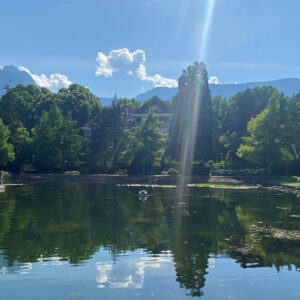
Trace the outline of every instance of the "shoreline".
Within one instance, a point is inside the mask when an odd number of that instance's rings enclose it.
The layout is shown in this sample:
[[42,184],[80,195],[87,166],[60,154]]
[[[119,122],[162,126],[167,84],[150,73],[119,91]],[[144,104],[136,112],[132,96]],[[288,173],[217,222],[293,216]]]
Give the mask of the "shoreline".
[[[138,183],[145,184],[143,183],[156,184],[178,184],[180,181],[180,176],[156,175],[141,176],[139,175],[112,175],[108,174],[86,175],[79,175],[57,174],[22,174],[18,175],[12,175],[9,179],[9,181],[17,183],[22,182],[84,182],[107,183],[121,183],[119,184],[127,183]],[[258,177],[236,176],[191,176],[187,182],[187,184],[202,183],[219,184],[242,185],[255,185],[261,182]]]
[[[149,175],[145,176],[137,175],[122,175],[100,174],[91,175],[91,174],[80,175],[58,174],[16,174],[18,175],[13,175],[2,184],[5,185],[10,185],[26,183],[61,182],[77,182],[109,184],[109,183],[120,184],[168,185],[180,185],[180,176],[158,175]],[[279,189],[285,191],[295,191],[300,192],[300,186],[290,186],[283,183],[272,183],[267,180],[257,176],[191,176],[185,185],[194,186],[203,184],[203,187],[211,185],[246,186],[255,186],[264,188]]]
[[[89,174],[83,175],[55,174],[20,174],[16,175],[13,175],[3,183],[1,192],[5,192],[5,186],[10,186],[37,183],[72,183],[70,182],[87,183],[112,184],[133,186],[166,187],[175,187],[180,185],[180,176],[156,175],[141,176],[137,175],[121,175],[99,174],[93,175]],[[268,181],[257,176],[191,176],[185,186],[196,188],[209,188],[232,189],[262,188],[284,192],[288,192],[300,195],[300,186],[290,186],[278,183],[268,183]]]

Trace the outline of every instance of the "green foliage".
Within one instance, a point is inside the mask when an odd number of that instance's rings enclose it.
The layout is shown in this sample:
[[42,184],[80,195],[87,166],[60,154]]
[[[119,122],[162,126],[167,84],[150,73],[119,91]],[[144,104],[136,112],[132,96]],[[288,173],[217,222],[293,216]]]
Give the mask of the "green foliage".
[[40,120],[40,124],[33,129],[33,141],[35,158],[34,162],[38,169],[51,171],[57,169],[72,168],[78,166],[79,161],[83,144],[83,138],[78,133],[78,129],[75,128],[76,123],[71,118],[70,113],[64,118],[59,108],[55,105],[50,109],[49,113],[44,111]]
[[267,169],[239,169],[241,170],[235,169],[221,169],[215,168],[217,169],[211,169],[210,174],[210,175],[215,176],[257,176],[266,175],[267,173]]
[[21,169],[22,164],[30,163],[32,159],[32,138],[30,134],[24,126],[20,125],[18,126],[13,127],[13,132],[12,132],[10,140],[14,147],[15,155],[15,159],[13,163],[14,172],[15,171],[20,171]]
[[[72,85],[66,89],[62,89],[56,94],[44,88],[40,89],[31,85],[25,86],[19,85],[11,89],[0,99],[0,116],[10,132],[9,142],[14,146],[15,156],[15,160],[9,163],[9,168],[15,172],[21,171],[23,165],[37,164],[39,157],[47,157],[46,153],[56,147],[52,144],[54,138],[47,141],[47,135],[49,138],[53,127],[54,133],[60,141],[61,147],[66,146],[68,153],[62,151],[60,160],[57,154],[52,154],[48,153],[48,157],[55,156],[59,163],[49,162],[49,167],[54,165],[62,169],[67,166],[78,166],[78,157],[82,156],[82,138],[77,136],[81,135],[80,127],[84,125],[88,126],[92,121],[101,111],[101,104],[98,98],[93,95],[88,89],[78,85]],[[50,112],[54,105],[62,112],[58,117],[59,123],[55,125],[55,118],[52,123],[44,124],[45,135],[44,142],[49,146],[48,150],[38,143],[36,139],[33,146],[33,133],[40,124],[41,120],[45,123],[45,117],[44,112]],[[71,128],[76,129],[76,134],[74,135]],[[79,154],[74,154],[78,149],[80,149]],[[42,153],[37,153],[38,148]],[[87,147],[83,150],[87,153]],[[45,166],[46,162],[41,164]],[[64,122],[60,122],[64,118]],[[73,139],[72,143],[69,139]],[[40,142],[43,140],[39,138]],[[72,158],[74,160],[71,164]]]
[[170,135],[170,143],[168,153],[172,160],[181,161],[187,148],[191,148],[189,151],[194,154],[194,160],[206,161],[212,157],[212,112],[210,91],[208,85],[207,73],[205,64],[196,62],[183,71],[178,83],[179,84],[178,93],[173,100],[174,113]]
[[170,168],[167,172],[168,175],[172,176],[176,176],[180,174],[180,173],[177,169],[173,168]]
[[237,150],[242,141],[242,137],[247,136],[247,125],[250,120],[264,110],[267,104],[272,97],[280,97],[279,91],[272,87],[256,87],[254,88],[243,91],[233,96],[228,99],[224,99],[220,97],[215,97],[212,102],[213,112],[213,120],[214,160],[226,160],[227,162],[234,161],[238,161],[239,159],[236,155]]
[[122,157],[123,161],[129,163],[129,164],[142,165],[143,173],[145,165],[153,167],[160,165],[162,157],[164,153],[164,148],[166,140],[166,134],[162,133],[159,128],[160,124],[158,117],[154,114],[153,110],[150,110],[147,116],[142,121],[141,126],[134,131],[130,130],[126,130],[128,141],[126,149],[122,153]]
[[58,104],[62,111],[63,115],[70,113],[73,120],[76,121],[78,127],[81,127],[85,125],[97,115],[101,110],[101,106],[100,99],[94,95],[86,88],[82,86],[75,84],[71,84],[68,88],[64,88],[59,91],[56,97]]
[[3,177],[3,178],[7,180],[8,179],[10,179],[12,175],[11,174],[10,172],[6,171],[2,171]]
[[[85,87],[75,84],[54,93],[44,88],[38,88],[32,85],[25,86],[19,85],[7,91],[0,100],[0,116],[3,120],[1,133],[0,148],[1,164],[11,171],[16,172],[35,167],[42,171],[62,171],[76,168],[86,172],[90,170],[113,173],[120,169],[128,169],[129,165],[138,166],[135,172],[147,173],[160,165],[163,156],[162,168],[166,170],[173,168],[182,171],[183,157],[186,168],[194,175],[206,175],[209,170],[236,170],[271,167],[283,169],[297,174],[300,152],[300,93],[290,98],[284,96],[272,87],[257,87],[243,91],[227,99],[218,96],[211,100],[205,64],[197,62],[185,69],[179,79],[178,94],[169,102],[165,102],[156,97],[152,97],[143,103],[142,113],[149,113],[148,117],[140,124],[135,115],[142,103],[135,99],[114,99],[112,105],[102,108],[100,100]],[[166,112],[173,111],[173,117],[168,139],[161,131],[159,121],[150,108]]]
[[102,111],[96,117],[92,126],[92,133],[90,146],[89,161],[89,165],[95,165],[99,163],[106,165],[109,163],[115,164],[120,161],[121,152],[125,149],[127,141],[127,136],[125,130],[132,127],[132,115],[135,110],[140,107],[140,102],[135,99],[122,98],[118,100],[117,99],[108,107],[104,107]]
[[14,160],[15,156],[14,149],[13,145],[8,142],[9,137],[10,133],[9,129],[3,123],[1,119],[0,120],[0,166],[6,166],[9,162]]
[[289,150],[290,148],[285,137],[286,123],[286,111],[282,111],[285,105],[285,99],[279,98],[272,98],[266,109],[250,121],[248,125],[248,131],[250,136],[242,138],[243,142],[240,146],[237,152],[237,156],[261,165],[268,166],[270,172],[272,164],[288,164],[293,158],[293,157]]
[[41,93],[40,89],[32,85],[25,86],[21,85],[18,85],[14,88],[9,90],[6,94],[2,96],[0,103],[0,116],[5,124],[6,124],[12,132],[12,128],[15,124],[17,122],[29,130],[35,126],[39,120],[39,116],[36,114],[36,110],[41,97]]

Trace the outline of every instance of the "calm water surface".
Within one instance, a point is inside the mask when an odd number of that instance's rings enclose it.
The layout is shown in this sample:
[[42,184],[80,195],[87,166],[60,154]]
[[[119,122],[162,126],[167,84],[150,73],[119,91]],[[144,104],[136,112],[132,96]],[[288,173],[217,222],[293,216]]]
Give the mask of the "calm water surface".
[[266,190],[224,190],[191,188],[182,193],[175,188],[147,188],[149,196],[143,199],[138,198],[139,187],[124,187],[112,185],[70,183],[66,184],[36,184],[8,187],[5,193],[0,193],[0,299],[136,299],[190,299],[195,296],[204,299],[300,299],[300,199],[295,195]]

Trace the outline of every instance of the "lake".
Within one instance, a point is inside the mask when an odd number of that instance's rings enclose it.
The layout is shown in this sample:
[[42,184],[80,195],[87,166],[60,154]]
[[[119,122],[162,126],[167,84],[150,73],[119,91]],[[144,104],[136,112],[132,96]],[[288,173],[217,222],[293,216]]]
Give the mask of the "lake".
[[190,299],[198,296],[202,299],[300,299],[300,200],[295,194],[263,189],[236,190],[201,188],[188,188],[181,190],[175,187],[147,187],[148,197],[139,197],[138,192],[143,187],[110,185],[91,183],[38,183],[21,186],[8,186],[5,193],[0,193],[0,299],[39,299]]

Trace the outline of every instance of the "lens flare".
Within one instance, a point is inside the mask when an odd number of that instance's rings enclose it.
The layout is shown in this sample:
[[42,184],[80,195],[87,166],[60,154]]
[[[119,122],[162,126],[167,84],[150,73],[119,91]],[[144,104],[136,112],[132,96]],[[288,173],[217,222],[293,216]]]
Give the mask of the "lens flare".
[[184,129],[185,127],[184,139],[182,142],[182,151],[181,149],[182,159],[181,157],[182,165],[180,186],[183,187],[189,182],[191,174],[192,169],[192,165],[194,154],[194,150],[196,138],[197,127],[199,119],[199,110],[202,108],[198,106],[200,104],[198,100],[201,93],[201,87],[198,82],[195,82],[193,91],[191,91],[191,101],[187,104],[191,107],[186,110],[192,114],[190,115],[186,115]]
[[[202,86],[197,82],[195,82],[193,91],[191,91],[191,97],[192,101],[188,104],[192,106],[190,111],[193,112],[186,119],[184,140],[180,142],[182,142],[182,158],[181,156],[182,165],[180,186],[184,187],[189,180],[191,175],[192,167],[192,163],[194,155],[194,149],[197,129],[199,118],[200,102],[198,100],[201,94],[201,90]],[[213,21],[214,14],[216,2],[216,0],[206,0],[205,13],[204,17],[198,27],[202,30],[199,35],[200,39],[198,44],[199,50],[198,58],[201,62],[206,60],[206,53],[208,45],[211,26]]]
[[209,39],[210,31],[214,16],[216,1],[217,0],[207,0],[207,1],[205,9],[206,10],[205,14],[204,21],[201,27],[202,34],[200,36],[200,40],[199,49],[200,53],[199,58],[200,60],[205,61],[206,59],[206,53],[208,45]]

